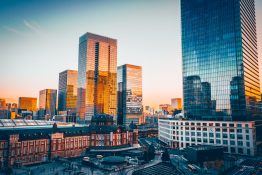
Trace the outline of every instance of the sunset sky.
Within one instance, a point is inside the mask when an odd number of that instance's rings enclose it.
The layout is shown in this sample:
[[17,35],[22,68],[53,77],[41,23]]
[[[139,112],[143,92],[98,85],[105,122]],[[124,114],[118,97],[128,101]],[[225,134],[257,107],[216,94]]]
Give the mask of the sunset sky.
[[[48,0],[41,1],[17,0],[0,0],[0,97],[12,99],[16,101],[19,96],[30,96],[38,98],[40,90],[48,88],[58,89],[58,73],[68,69],[72,69],[77,70],[78,64],[78,40],[81,35],[88,32],[110,37],[118,40],[118,66],[127,63],[143,66],[143,91],[144,105],[156,106],[161,103],[170,103],[170,99],[176,97],[182,97],[181,33],[180,20],[180,4],[179,0],[132,0],[128,1],[118,0],[100,0],[88,1],[80,0],[76,1]],[[262,54],[262,0],[256,0],[256,11],[259,57],[261,60]],[[262,69],[260,60],[260,71]]]

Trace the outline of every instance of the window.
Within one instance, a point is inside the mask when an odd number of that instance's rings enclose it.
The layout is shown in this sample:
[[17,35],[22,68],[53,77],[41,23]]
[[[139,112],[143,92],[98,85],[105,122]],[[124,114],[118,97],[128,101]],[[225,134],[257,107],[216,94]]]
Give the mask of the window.
[[210,139],[210,143],[212,143],[213,145],[214,141],[213,139],[212,139]]
[[223,134],[223,138],[228,138],[228,135],[227,134]]
[[238,154],[243,154],[243,149],[242,148],[238,148]]
[[246,133],[249,133],[249,131],[250,130],[246,129]]
[[249,147],[250,147],[250,142],[246,142],[246,146]]
[[230,143],[230,145],[235,145],[235,141],[231,140]]
[[244,139],[243,138],[243,136],[241,135],[237,135],[237,139],[240,140]]
[[227,140],[223,140],[223,144],[226,145],[228,144],[228,141]]
[[230,134],[230,139],[235,139],[235,135],[234,134]]
[[189,141],[189,137],[186,137],[186,141]]
[[229,124],[229,127],[234,127],[234,124]]
[[243,146],[243,142],[241,141],[239,141],[237,142],[238,146]]
[[216,123],[215,126],[220,126],[220,123]]
[[242,124],[237,124],[237,127],[241,128],[242,126]]
[[207,133],[205,132],[203,132],[203,137],[207,137]]
[[237,129],[237,133],[242,133],[242,129]]
[[223,123],[222,126],[225,127],[228,125],[225,123]]
[[235,153],[235,148],[233,147],[230,148],[231,152],[231,153]]
[[218,138],[216,141],[217,144],[221,144],[221,142]]
[[195,136],[195,132],[191,132],[191,136]]
[[207,139],[205,138],[203,138],[203,142],[206,143],[207,143]]
[[246,135],[246,140],[249,140],[249,135]]
[[220,138],[221,134],[220,136],[220,133],[216,133],[216,137],[219,138]]
[[201,136],[201,132],[197,132],[197,136]]
[[213,133],[209,133],[209,137],[214,137],[214,134]]

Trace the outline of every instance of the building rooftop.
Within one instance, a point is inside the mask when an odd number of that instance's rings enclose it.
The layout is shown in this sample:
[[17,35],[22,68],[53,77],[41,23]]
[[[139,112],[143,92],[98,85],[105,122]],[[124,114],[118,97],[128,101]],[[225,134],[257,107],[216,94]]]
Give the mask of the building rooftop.
[[133,172],[132,175],[162,175],[181,175],[181,174],[172,164],[168,163],[160,162],[162,163],[159,163],[155,165],[138,170]]
[[205,145],[195,145],[191,146],[188,146],[187,149],[192,149],[196,151],[210,150],[223,149],[223,147],[221,146]]

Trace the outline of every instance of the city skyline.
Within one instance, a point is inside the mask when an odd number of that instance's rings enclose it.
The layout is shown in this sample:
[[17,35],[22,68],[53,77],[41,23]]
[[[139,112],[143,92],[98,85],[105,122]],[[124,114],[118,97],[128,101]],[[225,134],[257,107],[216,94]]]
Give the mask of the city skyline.
[[[54,1],[51,5],[46,1],[39,4],[28,1],[21,3],[18,1],[7,2],[2,0],[0,14],[3,22],[0,28],[0,56],[3,64],[3,68],[0,73],[0,98],[12,98],[17,102],[19,96],[23,96],[38,97],[39,90],[44,89],[58,89],[58,84],[59,72],[69,69],[77,70],[78,58],[78,37],[87,32],[92,32],[117,39],[119,41],[118,58],[118,66],[126,63],[131,64],[139,65],[143,67],[143,90],[144,106],[148,105],[156,107],[160,104],[169,102],[172,97],[182,97],[182,63],[181,50],[180,1],[165,1],[163,2],[153,1],[149,4],[146,0],[141,2],[137,1],[130,2],[110,1],[106,3],[100,1],[96,2],[85,2],[77,3],[72,6],[72,2],[67,1],[62,6],[61,1]],[[262,3],[256,0],[256,10],[259,58],[261,58],[262,28],[261,15]],[[14,17],[10,17],[10,11],[16,11]],[[108,16],[116,22],[112,22],[104,17]],[[79,13],[75,14],[69,13],[77,9]],[[137,45],[136,43],[139,38],[143,39]],[[31,12],[26,10],[31,8]],[[99,13],[103,10],[104,14]],[[47,9],[49,13],[45,13]]]

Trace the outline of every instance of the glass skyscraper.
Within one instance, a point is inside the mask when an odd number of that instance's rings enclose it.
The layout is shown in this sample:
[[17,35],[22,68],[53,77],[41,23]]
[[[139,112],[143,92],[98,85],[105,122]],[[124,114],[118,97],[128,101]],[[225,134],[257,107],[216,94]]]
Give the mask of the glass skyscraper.
[[90,121],[92,116],[96,114],[102,113],[107,114],[114,116],[114,120],[116,120],[117,96],[117,40],[106,37],[101,36],[90,33],[87,33],[80,37],[79,42],[79,50],[78,73],[78,90],[77,115],[83,120]]
[[261,100],[260,91],[257,45],[255,10],[254,0],[181,0],[182,40],[183,83],[184,109],[186,115],[193,118],[224,120],[252,120],[260,115],[258,102]]
[[140,124],[141,122],[142,117],[143,113],[142,94],[142,67],[128,64],[124,64],[126,65],[119,66],[118,69],[118,75],[117,79],[118,85],[118,118],[117,120],[118,124],[123,124],[128,125],[132,122],[136,124]]
[[39,108],[40,110],[44,110],[46,115],[47,114],[51,116],[52,116],[56,114],[57,94],[57,90],[53,89],[44,89],[39,92]]
[[76,112],[77,104],[77,83],[78,71],[74,70],[66,70],[60,73],[59,74],[59,83],[58,102],[58,110],[61,111],[67,111],[70,113],[68,114],[74,113]]

